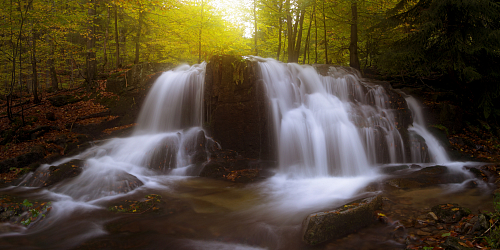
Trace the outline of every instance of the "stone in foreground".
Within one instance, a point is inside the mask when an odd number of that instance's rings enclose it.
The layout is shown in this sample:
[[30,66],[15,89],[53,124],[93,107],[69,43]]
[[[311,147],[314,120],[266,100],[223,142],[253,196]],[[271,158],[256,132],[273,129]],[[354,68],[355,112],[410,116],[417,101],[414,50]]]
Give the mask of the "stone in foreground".
[[302,229],[303,241],[310,245],[316,245],[329,240],[343,237],[356,231],[376,221],[375,211],[381,208],[382,202],[381,196],[373,196],[366,198],[357,200],[330,211],[314,213],[309,215],[303,222]]

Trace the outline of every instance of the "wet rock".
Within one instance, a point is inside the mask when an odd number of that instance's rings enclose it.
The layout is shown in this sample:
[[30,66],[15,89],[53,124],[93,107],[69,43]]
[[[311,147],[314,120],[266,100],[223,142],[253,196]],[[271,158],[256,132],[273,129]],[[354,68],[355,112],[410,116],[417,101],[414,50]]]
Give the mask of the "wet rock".
[[481,170],[477,168],[475,168],[473,167],[468,170],[472,173],[473,173],[476,178],[482,180],[480,179],[487,178],[487,175]]
[[441,184],[452,183],[460,183],[464,181],[467,177],[460,173],[451,173],[446,166],[433,166],[431,167],[427,167],[404,176],[398,178],[390,179],[384,183],[390,186],[398,188],[407,189],[427,187]]
[[475,188],[479,185],[478,184],[476,181],[472,180],[468,180],[464,185],[465,187],[469,189]]
[[41,145],[37,145],[33,147],[32,147],[29,153],[24,154],[16,157],[5,160],[0,162],[0,173],[5,173],[9,172],[11,168],[23,168],[44,158],[45,154],[45,147]]
[[194,148],[193,151],[191,159],[191,163],[196,164],[201,164],[207,161],[207,153],[206,148],[207,140],[205,134],[203,130],[200,130],[196,138],[196,143]]
[[76,159],[69,162],[56,166],[50,166],[49,168],[49,172],[48,174],[49,176],[47,180],[42,186],[47,187],[55,184],[61,181],[69,178],[73,178],[77,176],[83,171],[82,168],[84,165],[82,160],[81,160]]
[[61,107],[70,104],[78,102],[82,100],[71,95],[57,95],[59,96],[55,96],[47,98],[47,100],[52,104],[50,105],[57,107]]
[[7,233],[20,233],[24,231],[25,229],[25,228],[19,225],[8,223],[0,223],[0,234]]
[[176,167],[177,163],[177,154],[178,148],[177,137],[173,138],[166,138],[151,152],[151,156],[146,164],[148,168],[165,173],[172,169]]
[[84,161],[77,159],[55,166],[46,167],[42,167],[38,168],[34,173],[30,173],[19,181],[17,185],[21,186],[34,187],[48,187],[53,185],[63,180],[75,177],[79,175],[82,171]]
[[432,212],[436,214],[440,221],[447,223],[454,223],[460,221],[463,217],[467,216],[472,213],[469,209],[465,208],[462,207],[457,204],[453,203],[454,204],[447,203],[449,204],[442,204],[432,207]]
[[[464,242],[455,237],[447,237],[445,241],[442,245],[440,246],[446,250],[472,250],[475,248],[466,247]],[[463,244],[460,244],[461,243]]]
[[375,222],[376,218],[374,212],[380,208],[382,204],[382,198],[379,196],[374,196],[368,198],[357,200],[333,210],[310,214],[304,221],[302,225],[302,238],[304,242],[310,245],[315,245],[332,239],[341,238]]
[[486,231],[489,227],[490,226],[489,221],[488,221],[490,217],[486,214],[480,214],[476,216],[475,216],[467,222],[463,224],[461,231],[465,234],[470,234],[478,236],[479,235]]
[[201,177],[216,178],[220,178],[228,174],[229,172],[229,170],[225,168],[222,164],[215,161],[209,161],[204,167],[200,174]]
[[394,166],[384,167],[381,172],[387,174],[388,174],[401,170],[407,169],[411,168],[407,165],[401,165],[397,166]]
[[219,143],[223,149],[236,151],[245,158],[275,161],[277,159],[272,128],[273,127],[265,87],[259,79],[259,73],[257,61],[241,60],[241,57],[229,56],[213,56],[206,67],[204,102],[204,117],[203,126],[208,132],[209,136]]
[[125,172],[121,172],[115,177],[116,181],[114,185],[109,188],[109,193],[111,194],[122,193],[126,193],[136,189],[137,188],[144,185],[145,184],[141,181],[135,176]]

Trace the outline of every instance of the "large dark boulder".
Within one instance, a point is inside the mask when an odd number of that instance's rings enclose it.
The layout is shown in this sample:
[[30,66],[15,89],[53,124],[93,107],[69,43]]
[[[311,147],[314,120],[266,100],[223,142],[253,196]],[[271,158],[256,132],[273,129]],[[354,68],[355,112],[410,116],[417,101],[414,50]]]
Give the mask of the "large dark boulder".
[[64,180],[78,176],[83,171],[81,167],[84,167],[84,160],[75,159],[68,162],[58,165],[51,166],[47,167],[42,167],[38,168],[35,172],[27,174],[29,175],[23,178],[19,184],[19,186],[38,187],[47,187],[52,186]]
[[0,162],[0,173],[5,173],[9,172],[12,168],[21,168],[26,167],[31,164],[43,159],[46,153],[45,147],[41,145],[38,145],[31,148],[30,152],[16,157],[5,160]]
[[454,172],[450,171],[447,167],[443,166],[433,166],[431,167],[427,167],[400,177],[390,179],[384,182],[385,184],[391,187],[399,188],[403,189],[420,188],[433,186],[441,184],[454,183],[460,183],[469,178],[465,175],[459,172]]
[[244,158],[235,151],[214,148],[210,153],[210,160],[202,166],[199,176],[241,183],[246,183],[258,180],[261,176],[261,170],[268,167],[264,162],[254,159]]
[[459,221],[464,217],[468,216],[472,212],[468,209],[462,207],[457,204],[453,203],[449,203],[447,204],[442,204],[432,207],[432,212],[438,217],[439,221],[447,223],[454,223]]
[[310,245],[316,245],[329,240],[334,239],[341,238],[377,221],[376,220],[375,211],[379,209],[382,205],[382,199],[379,195],[367,198],[361,199],[344,205],[336,209],[328,211],[310,214],[304,221],[302,227],[302,236],[304,242]]
[[273,137],[272,124],[268,110],[268,102],[265,91],[265,87],[259,79],[257,62],[245,60],[240,57],[230,56],[214,56],[206,66],[204,102],[204,113],[208,115],[204,116],[204,126],[209,136],[219,143],[223,149],[234,150],[246,158],[272,160],[276,159]]

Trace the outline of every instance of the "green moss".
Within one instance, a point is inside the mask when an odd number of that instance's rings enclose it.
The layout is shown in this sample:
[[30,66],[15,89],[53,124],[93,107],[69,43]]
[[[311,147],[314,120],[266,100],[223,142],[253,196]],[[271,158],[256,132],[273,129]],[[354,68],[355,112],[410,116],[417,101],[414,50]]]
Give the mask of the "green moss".
[[136,213],[138,214],[143,213],[147,211],[154,211],[159,209],[157,205],[160,203],[162,198],[161,195],[154,194],[150,194],[145,196],[146,200],[142,201],[130,201],[126,200],[124,205],[117,205],[109,207],[108,208],[109,211],[120,213]]
[[447,136],[449,135],[449,131],[448,128],[441,124],[435,124],[430,126],[436,128],[445,132]]

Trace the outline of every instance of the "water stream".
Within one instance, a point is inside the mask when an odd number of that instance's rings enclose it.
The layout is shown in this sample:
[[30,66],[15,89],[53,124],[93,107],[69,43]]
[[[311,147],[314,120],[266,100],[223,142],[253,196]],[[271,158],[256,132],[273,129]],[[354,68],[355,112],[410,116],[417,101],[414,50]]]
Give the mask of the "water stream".
[[[141,112],[136,129],[131,137],[112,139],[77,156],[50,165],[56,165],[77,158],[85,161],[84,172],[77,177],[50,188],[38,188],[32,178],[38,174],[33,172],[20,186],[3,189],[1,193],[43,200],[52,200],[53,209],[45,220],[30,229],[0,235],[0,248],[35,249],[54,248],[63,249],[79,247],[83,249],[104,248],[126,248],[127,244],[139,244],[133,248],[153,249],[158,248],[181,249],[298,249],[309,248],[300,242],[300,228],[302,220],[310,213],[334,207],[366,193],[361,191],[370,183],[382,177],[378,170],[380,164],[423,162],[425,158],[418,149],[406,154],[402,136],[395,121],[395,110],[390,108],[388,96],[384,88],[361,79],[357,72],[347,68],[331,68],[327,75],[319,75],[313,67],[281,63],[271,59],[259,59],[259,68],[271,105],[275,135],[278,145],[279,165],[274,176],[256,184],[244,185],[195,177],[202,166],[192,163],[200,137],[208,141],[206,147],[218,146],[201,129],[205,64],[179,67],[162,75],[152,87]],[[107,211],[106,206],[116,200],[139,198],[152,192],[164,196],[163,211],[175,211],[174,216],[167,213],[156,215],[124,216]],[[406,98],[414,117],[412,131],[423,139],[410,146],[420,149],[425,142],[433,163],[450,163],[446,153],[435,139],[425,128],[419,106],[411,96]],[[134,190],[130,186],[125,194],[118,186],[128,185],[136,179],[145,184]],[[153,165],[155,154],[165,154],[160,165]],[[47,164],[37,171],[48,170]]]

